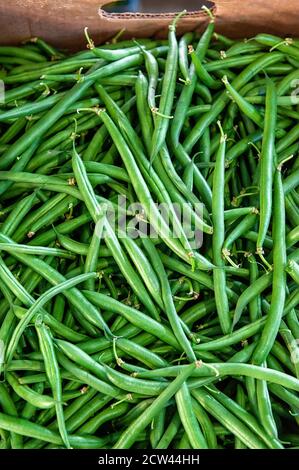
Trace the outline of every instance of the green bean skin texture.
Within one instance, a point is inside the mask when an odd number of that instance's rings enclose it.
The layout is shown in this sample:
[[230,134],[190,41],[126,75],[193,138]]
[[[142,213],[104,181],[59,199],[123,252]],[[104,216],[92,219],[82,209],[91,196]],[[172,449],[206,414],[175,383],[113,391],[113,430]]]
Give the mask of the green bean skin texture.
[[44,359],[46,373],[53,392],[53,397],[56,403],[55,405],[58,424],[59,429],[61,437],[66,447],[70,449],[70,445],[66,429],[62,405],[62,389],[60,373],[58,364],[55,353],[53,342],[47,327],[41,322],[37,320],[35,324],[40,346]]
[[221,254],[224,241],[224,209],[223,205],[224,177],[224,165],[225,159],[226,139],[226,135],[221,135],[219,150],[217,154],[215,172],[214,170],[213,187],[218,189],[213,192],[215,196],[212,201],[213,221],[214,228],[213,237],[213,246],[214,258],[213,260],[216,267],[213,272],[213,276],[215,295],[215,299],[220,323],[224,334],[229,332],[231,327],[231,322],[229,314],[229,308],[227,295],[225,287],[226,285],[226,279],[225,272],[223,268],[224,264]]
[[97,305],[101,306],[107,309],[107,310],[116,311],[125,318],[136,326],[140,327],[146,331],[155,335],[159,338],[163,338],[164,341],[176,348],[180,349],[180,348],[170,329],[166,327],[162,324],[150,318],[146,315],[131,307],[125,305],[107,296],[100,293],[85,291],[85,296]]
[[207,444],[197,421],[193,413],[191,397],[185,382],[175,396],[179,414],[190,443],[193,448],[207,448]]
[[261,169],[260,192],[260,216],[259,229],[257,243],[257,253],[263,253],[263,245],[270,221],[272,208],[272,185],[273,177],[274,155],[275,136],[276,118],[276,91],[273,81],[267,80],[266,111],[267,115],[265,121],[265,125],[262,148],[261,159]]
[[[229,98],[224,91],[224,94],[221,94],[215,103],[213,109],[209,112],[204,115],[197,123],[189,135],[184,144],[185,149],[187,152],[190,151],[195,144],[202,135],[205,129],[210,123],[214,121],[215,117],[221,112],[227,103]],[[266,54],[260,57],[246,68],[241,73],[232,83],[232,85],[237,91],[256,74],[262,69],[266,66],[272,64],[281,60],[282,56],[280,53],[274,53],[270,56]]]
[[260,419],[261,423],[268,434],[277,438],[278,434],[277,427],[274,419],[273,414],[267,383],[264,381],[257,381],[256,389],[257,391],[257,400]]
[[[56,433],[47,429],[44,427],[30,421],[23,419],[14,417],[6,414],[0,413],[0,424],[1,428],[29,437],[34,437],[34,438],[43,440],[43,441],[61,445],[63,442],[59,435]],[[107,441],[107,439],[97,438],[93,436],[91,437],[86,437],[73,435],[69,437],[71,446],[78,448],[99,448],[103,446]]]
[[121,435],[119,439],[114,446],[114,449],[121,448],[130,448],[136,439],[139,432],[140,432],[150,423],[153,418],[166,404],[179,389],[191,373],[195,366],[191,364],[182,375],[181,373],[159,396],[142,414],[137,420],[132,423],[130,427]]
[[8,382],[15,392],[21,397],[33,405],[39,408],[43,409],[47,409],[55,406],[55,401],[52,397],[39,394],[25,385],[21,385],[18,380],[16,376],[12,373],[8,373],[7,378]]
[[273,278],[272,273],[266,273],[249,286],[247,289],[243,291],[239,298],[235,309],[233,323],[233,328],[237,324],[241,317],[243,311],[247,304],[264,290],[272,284]]
[[[266,369],[249,364],[239,364],[227,363],[223,364],[211,363],[197,368],[195,372],[193,372],[192,376],[219,376],[229,374],[237,374],[255,377],[255,378],[279,384],[298,391],[299,383],[298,379],[292,377],[287,374],[270,369]],[[140,372],[136,375],[141,378],[145,377],[148,378],[153,377],[154,373],[158,377],[171,377],[175,376],[182,370],[188,366],[173,366],[168,368],[164,368],[160,370],[152,371]]]
[[161,383],[153,381],[147,381],[145,380],[132,378],[128,376],[106,366],[106,373],[108,378],[114,385],[127,391],[132,392],[139,393],[147,396],[158,395],[166,388],[167,384],[163,382]]
[[[86,305],[86,300],[79,291],[73,290],[71,294],[67,291],[66,292],[67,297],[71,296],[72,301],[76,303],[78,309],[82,310],[82,314],[94,324],[100,327],[102,326],[108,333],[109,330],[102,318],[100,314],[97,310],[90,307],[86,310],[81,306]],[[14,256],[19,259],[21,258],[25,263],[31,266],[34,270],[38,272],[43,276],[48,277],[50,281],[54,284],[65,281],[65,278],[56,271],[50,268],[47,264],[40,260],[37,261],[32,258],[27,257],[30,255],[21,255],[15,253]],[[0,234],[0,239],[6,242],[12,242],[9,238]],[[86,274],[84,279],[88,278],[90,274]],[[91,274],[92,277],[95,274]]]
[[286,288],[285,290],[286,276],[285,270],[286,264],[285,222],[284,199],[284,195],[280,170],[276,170],[274,182],[274,209],[273,222],[274,226],[273,233],[273,281],[271,303],[270,308],[260,340],[253,355],[253,361],[257,364],[261,364],[267,357],[272,347],[280,324],[285,302]]
[[150,158],[153,161],[161,149],[166,136],[167,131],[169,124],[169,117],[171,113],[174,98],[175,86],[178,64],[178,45],[176,37],[176,25],[177,19],[175,19],[173,23],[169,27],[169,32],[168,36],[169,46],[165,69],[165,73],[162,86],[162,93],[157,114],[154,120],[154,133],[152,139],[152,148]]
[[[0,395],[0,400],[3,411],[11,415],[17,416],[18,414],[17,410],[12,399],[11,398],[5,385],[1,384],[0,387],[1,394]],[[13,449],[18,448],[23,448],[23,441],[22,436],[19,435],[14,433],[10,433],[11,442],[11,446]]]
[[107,376],[103,367],[91,358],[91,357],[78,347],[68,342],[61,340],[56,339],[55,342],[59,349],[61,351],[70,359],[79,364],[84,365],[84,367],[88,369],[96,375],[102,380],[106,380]]
[[195,399],[218,420],[243,442],[250,448],[267,448],[259,438],[253,433],[241,422],[231,413],[209,394],[206,390],[202,390],[198,389],[193,391],[192,393]]
[[7,348],[6,355],[7,353],[7,363],[9,363],[14,353],[16,347],[23,331],[26,327],[30,321],[43,305],[53,296],[72,286],[84,280],[89,277],[94,276],[94,273],[91,274],[79,276],[79,279],[74,278],[66,281],[60,285],[54,287],[47,292],[42,296],[30,307],[29,311],[25,317],[21,321],[15,331]]

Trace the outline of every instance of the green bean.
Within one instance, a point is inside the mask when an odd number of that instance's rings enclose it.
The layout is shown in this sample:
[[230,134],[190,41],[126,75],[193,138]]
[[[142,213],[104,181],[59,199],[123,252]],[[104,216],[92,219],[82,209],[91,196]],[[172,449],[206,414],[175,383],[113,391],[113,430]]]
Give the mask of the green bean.
[[57,234],[58,243],[69,252],[84,256],[86,256],[88,253],[89,246],[87,245],[72,239],[70,237],[63,235],[56,230],[56,236]]
[[256,58],[262,57],[264,55],[260,52],[253,55],[251,54],[246,55],[239,57],[232,57],[224,58],[219,60],[215,60],[211,63],[206,65],[206,70],[210,72],[212,71],[223,70],[228,69],[232,67],[241,67],[245,65],[251,64],[254,60]]
[[292,410],[293,409],[294,411],[298,409],[298,404],[299,404],[298,400],[298,396],[290,392],[283,387],[279,385],[275,384],[270,384],[272,385],[269,385],[270,392],[277,396],[288,405],[291,409]]
[[74,256],[70,253],[66,251],[55,248],[41,247],[35,245],[34,247],[26,245],[10,243],[0,243],[0,250],[6,251],[10,253],[13,252],[38,255],[44,256],[48,255],[57,256],[63,258],[74,259]]
[[[166,145],[161,148],[159,157],[160,157],[162,163],[165,170],[166,171],[176,187],[182,194],[186,199],[188,201],[193,204],[195,208],[200,206],[200,202],[188,188],[184,183],[177,173],[172,163],[169,152]],[[189,167],[191,167],[191,170],[194,171],[194,166],[193,162],[190,162]],[[209,234],[212,230],[209,226]],[[188,167],[186,165],[185,169]]]
[[160,441],[156,444],[155,448],[160,449],[164,449],[169,448],[169,446],[172,441],[175,437],[181,425],[181,420],[179,415],[178,412],[175,412],[167,428],[164,433],[161,437]]
[[122,434],[114,446],[115,449],[120,448],[120,449],[129,448],[133,445],[136,440],[139,433],[146,428],[146,427],[159,412],[176,393],[194,369],[195,365],[192,364],[187,367],[184,373],[180,374],[154,401],[142,414],[139,418],[132,423]]
[[[36,92],[41,90],[46,96],[48,93],[48,87],[52,85],[54,82],[37,80],[30,83],[26,83],[6,91],[5,96],[5,101],[7,105],[14,101],[32,95]],[[27,123],[27,119],[23,119],[23,127]],[[41,64],[36,64],[39,69]]]
[[[197,123],[189,134],[184,143],[185,152],[190,152],[195,144],[200,138],[205,130],[215,119],[222,111],[228,102],[229,98],[225,92],[223,92],[214,103],[213,109],[209,112],[205,113],[203,117],[199,119]],[[238,91],[243,86],[258,73],[267,66],[274,64],[282,59],[281,53],[274,53],[270,55],[264,53],[251,64],[243,70],[239,76],[232,82],[232,86]],[[240,57],[236,59],[240,62]]]
[[166,412],[166,408],[165,408],[161,410],[161,411],[153,420],[151,425],[150,440],[152,448],[156,448],[157,445],[164,431]]
[[[135,54],[140,51],[139,46],[133,46],[128,48],[113,50],[107,50],[100,48],[95,47],[91,47],[92,52],[98,57],[99,57],[108,61],[120,60],[121,59],[133,54]],[[153,42],[149,44],[145,47],[152,48],[157,44],[154,41]]]
[[[262,307],[261,297],[259,295],[252,299],[249,303],[249,317],[251,321],[252,322],[256,320],[261,317]],[[249,280],[250,280],[250,284],[254,284],[257,279],[258,279],[259,275],[258,264],[254,255],[250,255],[249,258],[249,271],[250,275]],[[250,251],[254,249],[254,246],[250,243],[249,242],[248,247]]]
[[[299,380],[287,374],[270,369],[266,369],[262,367],[249,364],[219,363],[211,363],[207,364],[203,364],[194,371],[191,375],[196,377],[209,376],[219,377],[225,375],[239,375],[250,376],[261,380],[265,380],[271,382],[284,386],[293,390],[298,390],[299,384]],[[139,372],[135,374],[137,377],[144,378],[152,378],[154,375],[156,379],[161,376],[165,378],[175,376],[188,366],[174,366],[153,371]]]
[[284,314],[287,314],[298,305],[299,301],[299,293],[298,289],[295,289],[295,290],[287,299],[284,311]]
[[260,449],[266,447],[260,438],[254,433],[236,417],[225,407],[220,403],[210,394],[204,390],[198,389],[192,391],[192,394],[197,401],[211,414],[231,432],[241,440],[244,444],[250,448],[256,448]]
[[[63,442],[60,436],[56,433],[44,427],[27,420],[2,413],[0,413],[0,428],[23,435],[23,436],[32,437],[36,439],[61,445]],[[101,448],[107,442],[108,438],[100,438],[93,436],[79,436],[73,435],[69,437],[71,446],[77,448]]]
[[63,53],[59,51],[51,45],[47,43],[42,39],[37,37],[35,37],[30,39],[30,43],[32,43],[36,45],[41,50],[43,54],[46,54],[53,60],[60,58],[64,58],[65,57]]
[[152,145],[150,158],[151,162],[155,159],[161,149],[164,142],[169,125],[169,120],[173,105],[176,81],[178,64],[178,45],[176,37],[176,25],[180,18],[185,12],[177,15],[177,16],[169,27],[168,40],[169,46],[166,63],[164,76],[162,84],[162,91],[158,111],[154,109],[152,110],[155,114],[154,125],[154,133],[152,139]]
[[210,299],[212,300],[199,302],[189,308],[182,313],[181,318],[188,326],[192,326],[191,325],[215,310],[216,305],[214,299]]
[[229,47],[233,46],[236,42],[236,41],[223,35],[218,33],[214,33],[213,35],[216,40],[220,42],[219,43],[224,45],[225,47]]
[[[1,383],[0,386],[0,400],[1,406],[4,412],[10,415],[16,416],[17,417],[18,416],[18,412],[16,408],[15,404],[10,395],[5,385]],[[14,449],[19,448],[23,448],[23,441],[22,436],[11,431],[10,435],[11,443],[11,447]]]
[[[246,235],[245,233],[245,238],[251,241],[256,242],[258,238],[258,233],[253,231],[249,231]],[[273,247],[273,240],[269,237],[267,235],[264,241],[264,246],[269,249],[272,249]]]
[[176,449],[190,449],[192,448],[190,443],[186,432],[185,431],[182,435],[181,439],[175,444]]
[[96,305],[101,306],[107,310],[110,311],[116,312],[138,327],[156,336],[177,349],[180,349],[179,346],[170,329],[167,327],[139,311],[105,295],[96,292],[84,291],[85,296]]
[[208,111],[212,108],[211,107],[210,105],[206,105],[202,104],[203,105],[198,105],[190,107],[188,111],[187,112],[187,117],[191,117],[195,115],[203,113]]
[[31,115],[37,114],[48,109],[58,102],[61,98],[62,94],[58,92],[57,94],[43,99],[42,101],[37,101],[34,103],[30,103],[5,112],[0,113],[0,121],[8,121],[8,123],[10,119],[15,119]]
[[244,309],[256,296],[261,294],[264,290],[271,286],[273,279],[272,273],[267,273],[260,277],[246,289],[242,293],[239,298],[235,309],[233,323],[233,327],[237,324],[240,319]]
[[[7,166],[26,149],[28,143],[38,139],[40,137],[63,115],[64,111],[81,97],[88,88],[92,85],[95,80],[109,76],[113,72],[115,73],[127,68],[131,65],[138,64],[142,57],[138,54],[127,58],[122,59],[111,64],[104,66],[99,70],[94,71],[91,69],[85,81],[77,83],[71,90],[66,93],[63,99],[59,102],[39,120],[37,124],[33,125],[29,131],[14,144],[10,148],[2,157],[2,159]],[[101,65],[97,61],[97,66]]]
[[[53,223],[60,215],[64,214],[73,207],[74,207],[78,204],[78,200],[72,196],[67,196],[64,194],[58,194],[51,198],[29,216],[21,223],[17,229],[14,234],[14,240],[17,242],[22,241],[27,234],[27,238],[32,238],[35,234],[34,230],[38,230],[45,225]],[[60,193],[61,191],[61,185],[57,188]]]
[[[140,118],[140,123],[142,135],[146,149],[146,150],[149,155],[151,148],[151,140],[153,131],[153,127],[151,107],[146,107],[150,100],[151,105],[155,104],[155,97],[154,92],[150,89],[150,85],[145,75],[140,71],[139,71],[135,86],[137,111]],[[149,80],[153,79],[152,75],[157,72],[152,72],[149,77]],[[155,179],[157,185],[157,176]],[[98,92],[102,92],[101,88]],[[153,86],[156,86],[155,82]],[[110,112],[112,113],[112,109]]]
[[[83,341],[87,338],[85,335],[68,327],[60,321],[56,320],[51,314],[50,316],[47,312],[43,312],[43,319],[44,323],[52,329],[55,333],[69,341],[78,342]],[[27,310],[19,306],[14,305],[13,310],[14,314],[20,319],[24,318],[26,316]],[[27,305],[31,305],[34,303],[33,298]]]
[[75,176],[87,207],[96,225],[97,235],[100,239],[103,230],[106,232],[105,239],[107,246],[111,251],[121,271],[127,279],[138,296],[152,314],[154,318],[159,319],[159,315],[153,303],[148,295],[140,278],[134,271],[125,254],[121,248],[120,244],[105,214],[106,208],[99,206],[94,193],[87,176],[83,163],[78,154],[74,151],[72,162]]
[[65,357],[62,353],[58,352],[57,357],[60,364],[70,373],[75,377],[79,379],[83,383],[89,385],[103,394],[108,395],[112,397],[119,397],[120,395],[119,390],[115,387],[102,380],[101,380],[82,369],[73,364],[69,359]]
[[286,194],[290,191],[298,186],[299,170],[297,169],[288,176],[283,182],[283,186],[285,194]]
[[260,127],[263,128],[264,122],[263,124],[263,119],[262,117],[255,107],[252,105],[236,91],[233,87],[229,82],[226,76],[224,76],[222,80],[225,85],[226,88],[230,97],[236,102],[241,111],[250,119]]
[[238,208],[226,210],[224,212],[224,218],[225,222],[233,222],[239,218],[239,217],[248,215],[252,213],[256,213],[256,210],[258,210],[254,207],[240,207],[242,208]]
[[213,271],[213,280],[215,296],[216,306],[220,324],[224,334],[229,332],[231,327],[231,319],[229,313],[229,307],[226,289],[226,275],[223,268],[224,264],[222,257],[222,248],[224,240],[224,233],[225,229],[224,224],[224,172],[225,159],[226,141],[227,137],[220,127],[221,133],[219,148],[216,158],[216,164],[213,177],[213,187],[218,189],[213,192],[212,206],[213,228],[214,226],[213,239],[213,260],[216,267]]
[[[134,338],[134,342],[131,340],[124,338],[117,338],[117,346],[124,352],[128,354],[132,357],[137,358],[147,366],[151,368],[158,367],[162,365],[166,365],[166,361],[159,356],[153,352],[144,347],[140,344],[138,344],[136,338]],[[152,337],[150,337],[150,341],[152,341]]]
[[[158,84],[159,74],[158,65],[157,61],[155,57],[151,52],[144,49],[143,52],[145,63],[146,70],[149,78],[148,90],[147,99],[148,105],[150,110],[156,108],[156,99],[155,101],[156,93],[156,89]],[[137,85],[138,77],[136,81],[136,87]],[[141,73],[139,70],[139,74]]]
[[261,157],[260,186],[260,216],[259,229],[257,243],[257,253],[263,257],[264,252],[263,247],[264,240],[269,226],[272,209],[272,187],[273,175],[275,135],[277,109],[275,85],[271,80],[267,79],[266,111],[265,120],[265,126],[263,138]]
[[250,230],[255,223],[257,218],[257,210],[256,210],[245,216],[243,220],[237,225],[231,231],[226,238],[222,246],[222,253],[225,258],[232,263],[229,258],[231,254],[230,248],[238,238],[242,237],[246,233]]
[[[188,108],[191,103],[193,93],[195,89],[197,80],[195,69],[193,64],[191,64],[189,72],[191,82],[189,86],[183,88],[180,97],[178,101],[177,106],[171,126],[171,135],[175,149],[179,143],[179,138],[183,125]],[[204,58],[214,31],[214,22],[212,19],[209,23],[197,46],[196,53],[202,61]],[[175,156],[178,156],[177,152]]]
[[189,46],[189,53],[197,75],[199,80],[203,83],[208,87],[212,89],[217,89],[221,88],[221,82],[218,81],[213,78],[202,64],[198,56],[192,46]]
[[249,41],[244,40],[244,41],[232,45],[229,49],[225,51],[225,56],[228,57],[245,53],[250,52],[257,52],[261,50],[262,46],[256,42],[254,41],[249,42]]
[[[101,239],[98,235],[96,228],[95,227],[90,244],[88,248],[87,254],[84,267],[84,272],[86,273],[95,271],[97,268],[98,258],[99,256]],[[86,289],[94,290],[95,288],[95,279],[88,279],[85,284]]]
[[128,376],[113,369],[107,366],[105,366],[106,373],[109,380],[117,387],[126,391],[134,393],[138,393],[142,395],[149,396],[158,395],[167,387],[168,383],[166,382],[159,382],[152,380],[152,381],[134,378],[135,377]]
[[39,371],[43,370],[43,365],[42,363],[38,361],[29,360],[23,359],[25,360],[12,360],[9,366],[7,366],[7,370],[10,371],[18,371],[22,370],[31,371]]
[[[96,326],[102,327],[109,334],[109,329],[106,325],[97,309],[93,307],[79,291],[75,289],[73,289],[68,292],[66,289],[65,295],[82,314],[85,319]],[[31,267],[35,271],[47,279],[54,284],[65,281],[65,278],[55,270],[49,267],[46,263],[41,260],[37,260],[32,258],[28,255],[14,253],[14,257],[20,260]],[[11,243],[10,239],[0,233],[0,240],[7,243]],[[96,274],[84,274],[86,280],[89,276],[93,276]],[[71,279],[69,283],[73,283]]]
[[107,377],[105,370],[102,366],[95,361],[87,354],[77,346],[63,340],[55,339],[55,344],[58,346],[59,350],[63,352],[68,358],[73,360],[74,362],[83,366],[101,379],[105,381]]
[[189,85],[191,81],[189,75],[189,71],[188,54],[187,56],[188,50],[188,46],[191,42],[193,38],[193,33],[185,33],[180,39],[179,43],[179,47],[178,51],[179,55],[178,59],[179,61],[179,68],[184,80],[186,86],[188,86]]
[[299,53],[296,47],[295,47],[291,45],[293,41],[292,39],[289,40],[287,39],[283,41],[281,38],[273,35],[267,34],[259,34],[255,37],[255,41],[263,45],[268,46],[272,48],[276,48],[282,52],[286,53],[286,55],[289,55],[297,59],[299,58]]
[[276,424],[274,420],[272,408],[268,388],[266,382],[262,380],[258,380],[256,384],[256,389],[258,410],[260,421],[264,428],[267,434],[276,438],[278,437]]
[[77,431],[83,434],[94,434],[98,429],[101,426],[107,421],[111,421],[121,416],[127,412],[128,408],[128,403],[121,403],[114,405],[110,405],[110,408],[104,410],[99,413],[88,421],[82,426]]
[[19,57],[35,62],[44,62],[45,60],[44,56],[36,52],[31,51],[24,47],[0,46],[0,54],[6,56]]
[[[37,408],[31,404],[27,402],[26,401],[25,405],[22,410],[21,417],[25,419],[30,420],[35,416],[37,412]],[[36,392],[41,393],[43,392],[44,388],[44,383],[40,382],[38,382],[33,386]],[[51,408],[48,410],[46,411],[52,410],[52,408]]]
[[84,274],[73,279],[65,281],[50,289],[46,292],[32,305],[28,311],[26,316],[20,321],[12,336],[7,348],[6,355],[6,362],[9,363],[12,358],[18,343],[23,332],[26,327],[30,322],[34,316],[44,304],[48,302],[52,297],[65,290],[72,287],[77,284],[85,280],[89,277],[95,276],[95,273],[91,273],[89,274]]
[[62,405],[62,387],[60,373],[53,345],[53,342],[47,327],[42,322],[42,320],[37,320],[35,323],[36,330],[38,335],[40,348],[44,359],[45,369],[47,377],[51,387],[54,399],[59,430],[62,439],[66,447],[70,448],[69,438],[66,430],[63,410]]
[[[66,424],[68,432],[73,432],[81,426],[91,417],[100,410],[111,401],[111,397],[107,396],[103,396],[96,392],[91,390],[92,392],[92,399],[89,399],[87,403],[85,399],[83,405],[83,406],[78,409],[77,407],[67,420]],[[51,425],[51,429],[56,427],[54,422],[52,427]]]
[[[108,339],[104,338],[100,338],[98,339],[90,339],[86,341],[80,342],[80,348],[85,352],[89,354],[95,353],[101,351],[110,347],[110,343]],[[126,325],[115,329],[118,334],[118,339],[124,336],[129,339],[137,335],[141,331],[137,326],[131,325],[127,323]]]
[[[100,62],[99,66],[106,63],[103,61],[99,61],[99,59],[95,59],[91,56],[79,59],[71,57],[60,62],[59,61],[53,62],[44,62],[42,68],[40,64],[32,64],[29,66],[26,65],[15,67],[13,71],[6,78],[6,83],[11,84],[30,81],[39,79],[48,73],[53,74],[62,74],[75,71],[81,68],[85,69],[90,67],[94,67]],[[82,79],[82,75],[78,73],[78,81],[80,82]],[[55,84],[55,80],[54,82],[49,82]]]
[[196,449],[201,448],[206,448],[208,447],[205,439],[203,435],[198,422],[193,412],[191,396],[186,383],[183,384],[175,396],[179,414],[184,428],[187,435],[192,448]]
[[262,139],[263,133],[260,131],[258,131],[248,135],[242,139],[240,140],[233,146],[228,150],[226,157],[226,163],[228,164],[230,163],[237,158],[244,152],[248,149],[249,144],[254,144]]
[[141,276],[145,285],[152,296],[161,309],[165,308],[161,297],[161,290],[159,281],[157,275],[154,270],[151,266],[143,252],[138,246],[134,240],[129,237],[123,232],[121,235],[121,241],[125,247],[129,255]]
[[9,384],[18,396],[19,396],[24,400],[39,408],[43,409],[47,409],[53,407],[56,403],[55,399],[49,396],[39,394],[25,385],[21,385],[16,375],[9,371],[6,375],[7,380]]
[[1,231],[4,235],[11,236],[11,235],[26,215],[32,208],[37,201],[36,193],[34,192],[21,200],[10,213],[8,217],[5,220],[1,227]]
[[208,445],[208,449],[213,449],[217,448],[217,441],[216,432],[212,423],[209,416],[203,407],[192,397],[192,405],[194,412],[194,413],[202,428],[204,436]]
[[284,307],[286,292],[285,290],[286,286],[285,268],[286,264],[285,226],[284,196],[281,176],[281,172],[278,168],[275,173],[274,182],[274,209],[273,222],[274,226],[273,231],[273,283],[271,303],[270,308],[260,340],[253,355],[253,361],[260,365],[266,358],[272,347],[279,328]]
[[244,407],[241,406],[233,400],[217,389],[213,385],[209,390],[209,391],[215,399],[221,403],[236,416],[242,421],[254,432],[265,442],[269,448],[283,448],[282,444],[279,441],[276,437],[269,436],[265,432],[263,428],[254,417],[247,412]]
[[290,260],[287,265],[286,270],[286,271],[294,280],[298,285],[299,283],[299,265],[295,262],[297,261]]

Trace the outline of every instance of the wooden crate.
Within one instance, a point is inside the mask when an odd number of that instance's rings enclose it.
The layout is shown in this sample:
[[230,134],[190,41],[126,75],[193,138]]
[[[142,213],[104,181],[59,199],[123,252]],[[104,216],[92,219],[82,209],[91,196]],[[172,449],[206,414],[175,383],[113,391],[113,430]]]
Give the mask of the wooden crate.
[[[0,0],[0,44],[17,44],[30,37],[39,36],[59,47],[74,49],[85,47],[85,40],[83,32],[84,27],[88,26],[91,34],[97,43],[106,41],[123,28],[125,28],[124,38],[133,37],[162,37],[166,35],[168,25],[174,14],[106,14],[100,7],[110,2],[108,0]],[[214,12],[216,16],[216,30],[232,37],[250,37],[259,32],[267,32],[284,36],[299,36],[299,0],[214,0]],[[207,21],[206,16],[200,11],[188,13],[179,23],[178,34],[192,30],[203,30]]]

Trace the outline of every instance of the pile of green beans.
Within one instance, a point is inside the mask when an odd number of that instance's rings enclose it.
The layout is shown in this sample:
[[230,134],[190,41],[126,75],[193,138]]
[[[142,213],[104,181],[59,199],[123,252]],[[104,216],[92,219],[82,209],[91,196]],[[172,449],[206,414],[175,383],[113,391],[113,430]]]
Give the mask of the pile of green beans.
[[[235,41],[214,32],[214,20],[209,12],[209,24],[202,35],[190,32],[178,38],[175,30],[181,14],[170,24],[168,40],[113,41],[96,47],[85,30],[89,49],[70,56],[37,38],[19,47],[0,47],[0,77],[6,89],[0,108],[0,449],[76,448],[201,449],[285,449],[298,447],[299,403],[299,158],[299,103],[297,96],[299,61],[298,41],[261,34],[249,40]],[[163,204],[168,210],[167,219],[157,206]],[[113,208],[116,224],[108,216]],[[189,233],[201,234],[201,242]]]

